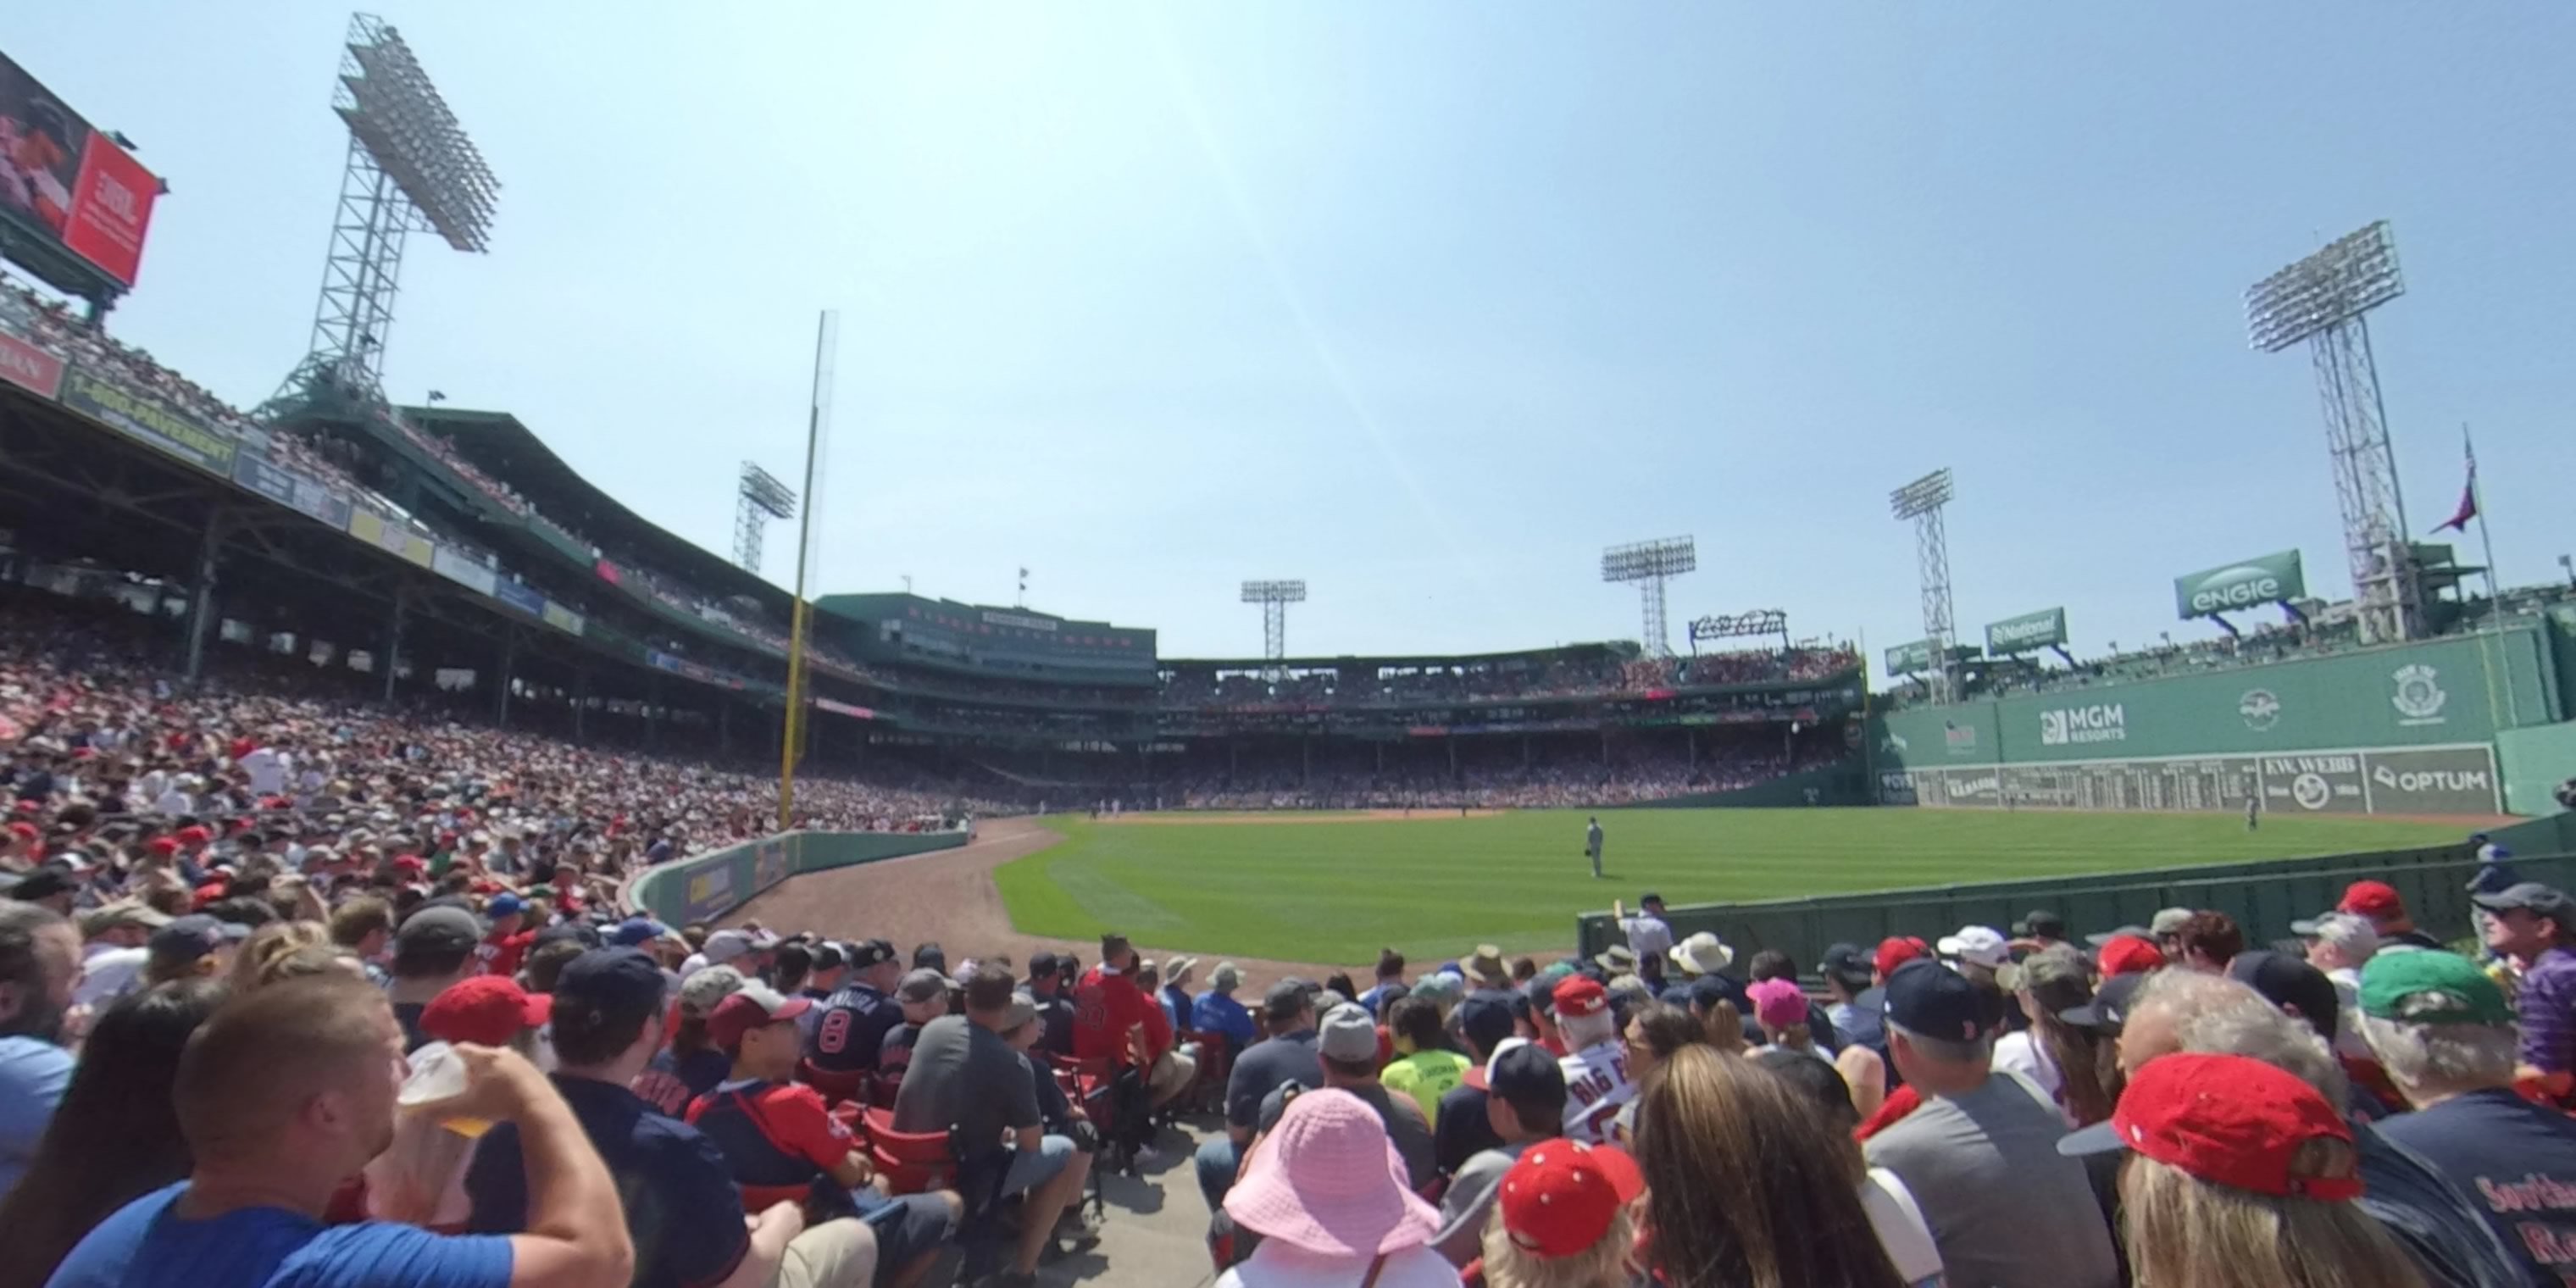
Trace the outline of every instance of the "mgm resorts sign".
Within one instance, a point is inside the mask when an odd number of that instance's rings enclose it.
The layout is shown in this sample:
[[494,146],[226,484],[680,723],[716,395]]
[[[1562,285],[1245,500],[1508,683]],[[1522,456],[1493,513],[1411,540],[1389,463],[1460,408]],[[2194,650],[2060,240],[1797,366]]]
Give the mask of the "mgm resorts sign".
[[2040,741],[2043,746],[2068,746],[2123,741],[2126,737],[2124,703],[2101,703],[2088,705],[2044,710],[2040,712]]

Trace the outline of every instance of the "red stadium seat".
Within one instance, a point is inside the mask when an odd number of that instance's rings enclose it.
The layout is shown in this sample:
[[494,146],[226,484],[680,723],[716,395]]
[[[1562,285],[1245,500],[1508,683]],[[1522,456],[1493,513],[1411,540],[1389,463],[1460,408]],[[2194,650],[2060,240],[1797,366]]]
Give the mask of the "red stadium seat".
[[816,1089],[825,1099],[827,1106],[834,1106],[846,1101],[863,1100],[867,1075],[864,1071],[838,1072],[823,1070],[804,1060],[799,1060],[796,1080]]
[[948,1130],[912,1133],[895,1131],[890,1109],[870,1108],[864,1117],[872,1160],[889,1193],[906,1194],[925,1192],[947,1187],[954,1178],[957,1166]]

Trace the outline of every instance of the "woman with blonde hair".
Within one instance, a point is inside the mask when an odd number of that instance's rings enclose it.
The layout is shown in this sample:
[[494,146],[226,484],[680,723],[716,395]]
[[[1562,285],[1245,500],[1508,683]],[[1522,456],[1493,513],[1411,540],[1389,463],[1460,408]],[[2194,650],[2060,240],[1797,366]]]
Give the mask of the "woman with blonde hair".
[[1482,1270],[1486,1288],[1624,1288],[1632,1281],[1627,1265],[1634,1242],[1632,1207],[1644,1188],[1637,1164],[1617,1147],[1591,1147],[1561,1139],[1549,1141],[1523,1153],[1501,1180],[1482,1240]]
[[2182,1053],[2157,1057],[2136,1070],[2111,1118],[2061,1139],[2059,1152],[2074,1155],[2129,1151],[2120,1179],[2122,1224],[2135,1282],[2143,1288],[2426,1288],[2412,1261],[2383,1226],[2352,1203],[2364,1190],[2353,1136],[2341,1115],[2307,1082],[2270,1064],[2236,1055]]
[[228,979],[231,992],[238,996],[283,978],[319,973],[340,960],[325,924],[307,921],[278,921],[255,929],[234,954]]
[[1690,1046],[1677,1051],[1645,1086],[1636,1150],[1647,1200],[1646,1268],[1667,1288],[1905,1288],[1863,1206],[1853,1152],[1788,1081],[1752,1061],[1729,1058],[1708,1047]]

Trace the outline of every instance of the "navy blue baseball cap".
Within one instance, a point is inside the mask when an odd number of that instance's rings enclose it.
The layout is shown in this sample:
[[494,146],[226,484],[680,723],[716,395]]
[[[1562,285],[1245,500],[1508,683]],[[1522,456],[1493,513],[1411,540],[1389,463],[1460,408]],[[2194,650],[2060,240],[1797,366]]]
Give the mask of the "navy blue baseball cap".
[[1477,1052],[1490,1053],[1515,1032],[1516,1023],[1512,1006],[1507,996],[1497,992],[1480,991],[1470,994],[1457,1005],[1453,1014],[1461,1032]]
[[568,941],[579,943],[586,948],[594,948],[600,946],[600,936],[596,927],[585,921],[568,921],[549,926],[538,932],[532,942],[533,947],[542,947],[552,943]]
[[1989,1032],[2000,1019],[1997,997],[1963,975],[1937,963],[1918,959],[1903,966],[1885,983],[1885,1021],[1911,1034],[1938,1041],[1971,1042]]
[[553,994],[559,1007],[568,1002],[585,1005],[610,1018],[647,1017],[660,1014],[666,997],[666,980],[660,968],[640,950],[629,948],[598,948],[586,950],[563,966]]
[[1484,1071],[1487,1092],[1518,1107],[1525,1105],[1564,1105],[1567,1093],[1561,1065],[1556,1057],[1533,1042],[1511,1047],[1492,1058]]
[[486,915],[494,919],[523,912],[526,906],[519,896],[513,893],[504,892],[492,896],[485,906]]

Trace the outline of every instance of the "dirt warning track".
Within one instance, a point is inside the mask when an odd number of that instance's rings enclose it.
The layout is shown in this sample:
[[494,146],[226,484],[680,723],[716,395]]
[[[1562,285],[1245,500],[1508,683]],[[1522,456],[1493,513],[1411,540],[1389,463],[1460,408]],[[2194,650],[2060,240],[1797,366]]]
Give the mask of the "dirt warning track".
[[[1037,951],[1071,951],[1088,967],[1099,960],[1099,943],[1038,937],[1014,931],[991,874],[997,866],[1053,845],[1062,838],[1031,819],[1002,819],[979,824],[977,838],[964,847],[799,876],[759,896],[720,921],[730,927],[752,920],[777,933],[811,931],[836,939],[884,938],[908,957],[914,945],[930,940],[941,944],[951,965],[1004,953],[1022,972]],[[1239,995],[1255,1003],[1266,985],[1290,974],[1316,981],[1337,970],[1362,978],[1368,976],[1368,963],[1333,964],[1232,957],[1247,980]],[[1125,820],[1213,821],[1217,816],[1134,815]],[[1203,954],[1194,990],[1203,989],[1216,957]],[[1142,956],[1160,960],[1171,954],[1158,946],[1138,944]],[[1244,821],[1278,822],[1282,816],[1254,813]]]

